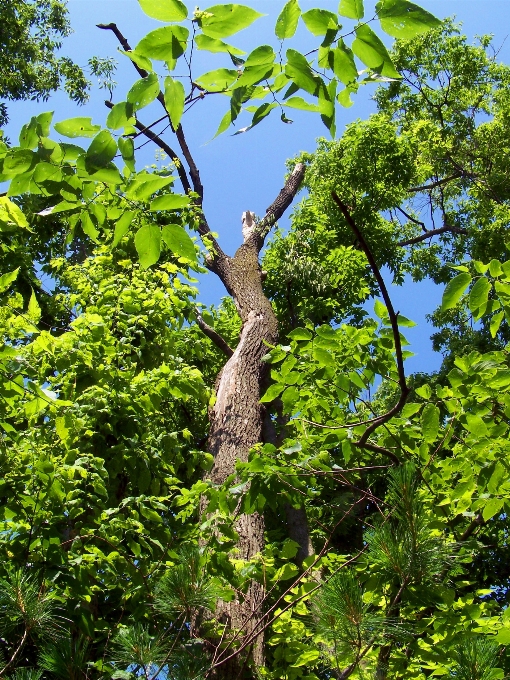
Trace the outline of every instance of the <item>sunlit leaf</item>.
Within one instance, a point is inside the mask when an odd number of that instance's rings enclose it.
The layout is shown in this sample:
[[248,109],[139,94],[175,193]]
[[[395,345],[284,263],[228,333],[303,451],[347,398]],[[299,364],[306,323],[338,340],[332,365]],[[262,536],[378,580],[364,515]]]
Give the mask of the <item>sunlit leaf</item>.
[[187,18],[187,9],[184,3],[179,0],[138,0],[143,11],[146,14],[152,18],[165,22],[178,22]]
[[139,228],[135,235],[135,247],[138,254],[140,265],[142,269],[146,269],[157,262],[160,256],[161,244],[161,230],[159,226],[146,224]]
[[275,28],[275,34],[277,38],[281,40],[293,37],[296,31],[301,11],[297,0],[288,0],[278,17]]

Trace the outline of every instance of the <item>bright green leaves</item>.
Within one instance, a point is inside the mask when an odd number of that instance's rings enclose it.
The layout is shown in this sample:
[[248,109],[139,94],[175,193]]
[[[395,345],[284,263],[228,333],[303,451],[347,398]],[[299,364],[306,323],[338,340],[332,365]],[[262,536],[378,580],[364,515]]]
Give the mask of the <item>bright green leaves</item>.
[[126,164],[127,168],[133,172],[135,171],[135,156],[134,151],[135,151],[133,138],[129,137],[120,137],[118,140],[118,146],[125,164]]
[[127,102],[120,102],[114,105],[110,111],[107,118],[106,123],[109,128],[116,130],[128,126],[132,126],[136,121],[134,115],[134,107],[132,103],[125,101]]
[[376,9],[382,29],[391,36],[402,39],[410,39],[421,33],[425,32],[440,25],[441,21],[425,10],[411,2],[404,0],[383,0],[377,3]]
[[[195,247],[193,242],[182,226],[175,224],[164,225],[161,229],[158,225],[145,224],[139,228],[135,235],[135,246],[138,254],[140,265],[143,269],[147,269],[159,260],[161,249],[161,241],[163,241],[168,248],[175,256],[184,258],[190,262],[196,264],[197,260]],[[126,228],[124,224],[122,229]]]
[[93,170],[99,168],[103,168],[109,165],[117,153],[117,143],[116,141],[108,130],[102,130],[93,140],[88,149],[85,158],[87,167]]
[[204,89],[210,92],[220,92],[228,89],[238,78],[238,72],[231,69],[221,68],[206,73],[196,79],[197,84]]
[[400,75],[395,69],[386,48],[380,39],[368,25],[364,24],[359,26],[355,29],[356,37],[352,45],[352,49],[355,55],[367,66],[381,75],[386,77],[399,79]]
[[461,298],[471,281],[471,275],[466,272],[461,272],[448,283],[444,292],[441,306],[441,310],[444,311],[455,307]]
[[335,14],[327,10],[319,9],[312,9],[302,14],[302,18],[308,30],[315,36],[325,36],[330,30],[335,32],[339,29],[337,18]]
[[165,80],[165,86],[164,97],[165,107],[168,113],[173,126],[174,130],[178,128],[184,111],[185,97],[184,87],[180,81],[167,77]]
[[163,22],[178,22],[187,18],[187,10],[185,4],[179,0],[138,0],[141,7],[145,14],[153,18]]
[[433,403],[427,403],[422,412],[421,423],[424,442],[432,443],[436,440],[439,429],[439,410]]
[[472,288],[469,295],[469,309],[473,314],[476,321],[485,313],[487,306],[489,294],[492,288],[490,283],[486,277],[481,277],[476,282]]
[[246,59],[244,66],[244,70],[241,76],[234,86],[237,89],[242,87],[247,88],[258,83],[272,75],[274,63],[276,55],[272,47],[266,45],[262,45],[251,52]]
[[288,0],[278,17],[275,28],[275,34],[278,39],[282,40],[292,38],[296,31],[301,11],[297,0]]
[[139,228],[135,235],[135,245],[138,255],[141,268],[146,269],[157,262],[160,256],[161,244],[161,230],[159,226],[155,225],[145,224]]
[[55,123],[54,128],[58,133],[70,138],[83,137],[92,137],[98,133],[101,129],[101,126],[92,124],[92,118],[76,117]]
[[154,101],[159,93],[160,90],[158,78],[156,74],[149,74],[147,77],[139,79],[130,89],[127,95],[127,102],[133,107],[133,111],[136,111],[148,105]]
[[17,278],[19,271],[19,267],[14,270],[14,271],[4,274],[0,277],[0,294],[1,294],[8,290],[11,285]]
[[140,41],[136,47],[135,52],[147,58],[165,61],[170,69],[174,69],[176,60],[186,51],[189,30],[181,26],[173,25],[161,27],[150,32]]
[[245,52],[218,39],[212,38],[204,34],[198,34],[195,38],[195,45],[200,50],[209,51],[213,53],[227,53],[233,55],[241,56],[245,54]]
[[314,74],[305,56],[293,49],[288,49],[286,54],[287,58],[287,63],[285,67],[286,75],[300,88],[312,95],[316,93],[319,81],[318,77]]
[[248,126],[240,129],[233,135],[238,135],[248,131],[254,127],[261,122],[264,118],[268,116],[273,109],[276,108],[277,104],[273,102],[271,103],[265,103],[258,107],[254,113],[252,120],[252,123]]
[[118,220],[115,225],[114,236],[111,246],[114,249],[122,239],[128,232],[131,224],[133,220],[135,212],[131,211],[125,211]]
[[338,11],[339,15],[352,19],[359,20],[363,18],[364,14],[363,0],[340,0]]
[[257,19],[263,15],[246,6],[234,4],[226,4],[212,6],[201,12],[196,13],[196,19],[204,34],[210,37],[220,39],[234,34],[248,27]]
[[197,263],[196,251],[194,243],[183,228],[176,224],[170,224],[162,226],[162,239],[167,246],[176,256],[184,258],[193,263]]
[[29,225],[27,220],[24,214],[19,207],[6,196],[0,196],[0,231],[10,231],[14,228],[18,227],[28,229]]
[[136,201],[146,201],[157,191],[167,186],[176,179],[171,175],[165,176],[154,175],[144,171],[137,174],[129,184],[126,193],[128,199]]
[[181,209],[190,205],[190,199],[187,195],[173,194],[166,194],[156,198],[150,203],[150,211],[171,210]]
[[345,86],[355,84],[358,77],[358,73],[354,59],[353,52],[345,44],[343,40],[339,40],[336,47],[330,54],[332,57],[334,74]]
[[46,112],[34,117],[33,116],[30,122],[22,127],[19,137],[19,143],[21,148],[32,149],[36,147],[40,138],[48,137],[50,133],[50,126],[53,116],[53,112]]

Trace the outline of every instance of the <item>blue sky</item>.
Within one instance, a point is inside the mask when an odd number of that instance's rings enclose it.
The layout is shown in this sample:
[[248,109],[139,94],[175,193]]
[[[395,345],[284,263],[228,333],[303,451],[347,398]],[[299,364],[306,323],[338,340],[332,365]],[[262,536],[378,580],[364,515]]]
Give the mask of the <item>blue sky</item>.
[[[211,228],[220,234],[220,243],[231,254],[241,241],[241,214],[248,209],[262,215],[281,188],[286,160],[303,150],[314,151],[316,137],[329,135],[317,116],[292,110],[293,125],[282,124],[278,116],[270,117],[247,134],[232,137],[228,132],[210,143],[221,118],[228,108],[228,100],[219,95],[198,104],[184,117],[183,124],[187,138],[200,170],[205,190],[205,209]],[[118,43],[110,31],[100,31],[95,24],[115,22],[133,46],[149,31],[162,24],[143,15],[136,0],[68,0],[74,34],[66,40],[62,51],[84,67],[91,56],[114,56],[119,63],[114,101],[121,101],[137,76],[129,61],[117,52]],[[469,38],[486,33],[493,34],[501,62],[510,62],[510,7],[508,0],[420,0],[419,4],[441,18],[455,15]],[[409,371],[428,371],[438,368],[442,358],[430,350],[430,331],[424,315],[430,313],[440,300],[441,291],[425,281],[419,284],[406,283],[403,287],[390,287],[395,308],[419,324],[415,329],[408,329],[407,335],[417,356],[409,361]],[[16,141],[21,125],[37,112],[55,110],[55,121],[78,115],[91,116],[95,123],[104,123],[107,114],[104,91],[93,88],[89,104],[78,108],[61,93],[56,94],[46,103],[13,103],[9,105],[10,122],[7,131],[12,141]],[[247,51],[263,43],[275,44],[274,23],[284,3],[280,0],[243,1],[266,15],[245,31],[227,40]],[[365,118],[375,109],[370,97],[372,91],[368,87],[356,97],[354,107],[338,111],[337,135],[341,135],[344,125],[358,118]],[[200,281],[200,300],[208,305],[219,300],[224,293],[222,284],[210,275]],[[223,61],[214,66],[208,53],[197,53],[196,74],[227,64]],[[315,6],[337,10],[337,0],[299,0],[303,11]],[[137,168],[155,161],[155,148],[147,144],[137,155]],[[296,36],[294,45],[303,52],[312,38],[302,29]],[[140,113],[141,122],[150,123],[162,114],[147,108]]]

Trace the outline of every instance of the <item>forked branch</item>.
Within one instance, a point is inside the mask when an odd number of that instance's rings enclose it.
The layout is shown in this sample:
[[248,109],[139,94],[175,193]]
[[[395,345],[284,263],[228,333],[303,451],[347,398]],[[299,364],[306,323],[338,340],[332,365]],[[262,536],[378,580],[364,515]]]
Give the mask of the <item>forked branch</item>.
[[196,311],[197,317],[197,323],[200,328],[205,335],[229,358],[233,355],[234,351],[232,349],[220,334],[218,333],[210,326],[205,322],[201,314],[199,309],[197,307]]

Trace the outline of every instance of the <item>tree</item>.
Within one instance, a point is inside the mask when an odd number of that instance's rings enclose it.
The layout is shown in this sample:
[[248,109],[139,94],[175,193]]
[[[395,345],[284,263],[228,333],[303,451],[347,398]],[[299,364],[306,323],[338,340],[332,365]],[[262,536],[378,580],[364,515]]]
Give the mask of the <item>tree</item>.
[[[194,14],[190,38],[184,4],[142,1],[144,11],[168,24],[151,32],[132,50],[116,26],[108,25],[141,76],[122,103],[109,102],[108,131],[82,117],[55,124],[59,136],[93,138],[88,149],[50,138],[51,115],[42,113],[23,128],[19,147],[2,149],[2,179],[10,181],[8,195],[1,198],[3,242],[1,290],[11,293],[3,308],[3,507],[2,551],[6,558],[0,605],[4,662],[0,675],[44,672],[47,677],[267,677],[271,678],[424,677],[441,674],[470,678],[503,677],[507,642],[506,575],[483,571],[484,540],[495,564],[505,558],[508,360],[504,345],[508,277],[502,244],[482,253],[487,234],[505,226],[506,69],[488,55],[489,41],[475,48],[411,2],[386,2],[377,6],[382,29],[401,38],[392,57],[363,18],[362,2],[341,2],[340,13],[357,21],[351,50],[339,36],[339,16],[323,9],[301,13],[295,0],[286,3],[274,29],[279,39],[292,38],[299,18],[322,43],[311,60],[291,48],[282,64],[271,46],[258,47],[241,64],[239,50],[221,41],[257,19],[250,8],[222,4]],[[360,80],[389,82],[378,92],[379,114],[351,126],[340,140],[321,143],[316,154],[293,161],[283,189],[260,220],[249,211],[243,217],[244,242],[233,258],[223,253],[202,212],[203,187],[180,122],[186,106],[221,92],[231,100],[218,132],[225,131],[254,99],[273,98],[255,107],[250,128],[278,108],[285,123],[285,106],[316,111],[333,135],[336,85],[342,81],[341,104],[357,89]],[[495,337],[483,355],[465,340],[465,356],[455,357],[455,368],[432,378],[406,377],[403,327],[412,323],[395,312],[380,270],[389,265],[398,280],[406,270],[449,280],[438,319],[455,325],[467,309],[483,326],[472,337]],[[191,54],[192,47],[222,53],[236,65],[191,78],[188,94],[179,79],[167,75],[162,93],[151,59],[164,61],[170,70]],[[183,227],[196,231],[203,243],[205,267],[222,279],[232,299],[212,311],[195,309],[192,271],[201,271],[196,246]],[[171,166],[136,172],[133,137],[139,133],[155,141],[170,159]],[[179,155],[137,113],[153,102],[163,104],[179,148]],[[263,243],[303,183],[308,189],[288,235],[277,233],[259,265]],[[44,293],[36,276],[40,268],[54,280],[54,292]],[[432,229],[419,211],[424,205],[445,221]],[[373,320],[360,306],[379,292]],[[353,53],[370,69],[359,76]],[[119,151],[125,164],[121,173],[113,161]],[[169,190],[178,176],[185,193]],[[499,139],[500,157],[486,152]]]
[[[63,81],[65,89],[73,100],[82,103],[86,101],[89,84],[81,68],[66,57],[59,57],[55,55],[61,46],[61,39],[71,32],[65,3],[54,0],[42,0],[34,3],[29,0],[13,0],[3,4],[0,13],[1,22],[0,33],[1,56],[0,61],[0,98],[6,100],[46,100],[50,94],[58,89]],[[7,122],[7,109],[5,103],[0,103],[0,126]]]

